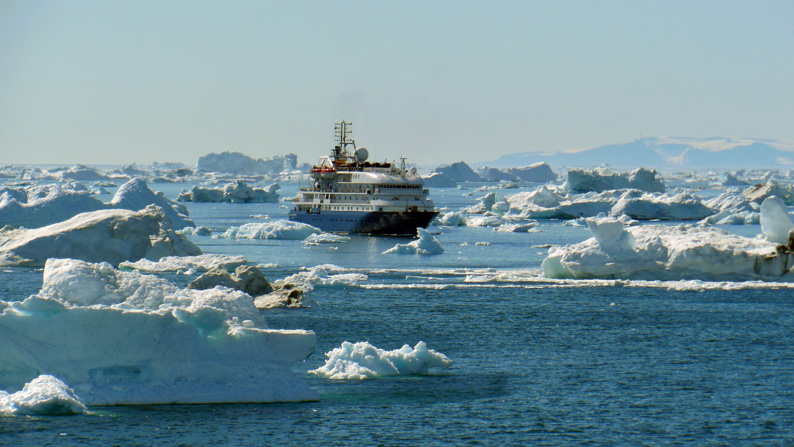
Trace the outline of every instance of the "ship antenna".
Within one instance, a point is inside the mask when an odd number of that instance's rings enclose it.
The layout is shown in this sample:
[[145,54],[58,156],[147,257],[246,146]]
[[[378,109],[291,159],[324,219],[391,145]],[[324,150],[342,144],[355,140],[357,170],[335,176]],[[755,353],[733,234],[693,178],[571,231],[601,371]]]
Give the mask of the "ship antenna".
[[334,148],[334,158],[338,161],[344,161],[348,156],[347,145],[355,143],[349,142],[347,138],[352,132],[351,128],[353,123],[349,123],[343,120],[341,123],[336,123],[334,128],[335,132],[335,136],[338,141],[338,145]]

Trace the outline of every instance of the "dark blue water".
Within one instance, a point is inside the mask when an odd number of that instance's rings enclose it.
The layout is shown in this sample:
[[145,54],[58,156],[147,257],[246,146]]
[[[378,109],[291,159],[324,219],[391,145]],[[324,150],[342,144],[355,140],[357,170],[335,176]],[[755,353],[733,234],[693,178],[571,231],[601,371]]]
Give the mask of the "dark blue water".
[[270,311],[269,322],[273,327],[302,327],[318,332],[318,352],[299,368],[304,371],[321,366],[324,353],[345,341],[367,341],[386,350],[423,340],[455,361],[453,368],[426,376],[355,381],[332,381],[306,375],[321,395],[321,402],[284,405],[163,406],[94,408],[91,415],[72,417],[0,417],[0,439],[6,445],[151,445],[164,442],[176,445],[348,445],[353,444],[414,445],[478,444],[493,445],[792,445],[794,441],[794,324],[792,296],[773,290],[685,292],[660,292],[656,289],[602,287],[545,289],[463,287],[443,290],[329,289],[314,291],[322,307],[292,311]]
[[[359,237],[338,246],[305,247],[298,241],[234,241],[195,237],[205,252],[245,255],[252,263],[273,263],[279,266],[265,270],[271,280],[294,273],[302,266],[332,263],[369,274],[363,287],[319,288],[310,293],[319,307],[265,312],[270,327],[313,329],[317,334],[317,352],[296,368],[322,396],[319,402],[296,404],[94,407],[88,415],[65,417],[0,417],[0,445],[121,445],[600,445],[794,446],[794,297],[791,289],[712,290],[684,292],[653,288],[528,281],[476,284],[463,282],[469,270],[490,268],[497,272],[538,268],[546,250],[540,245],[576,242],[590,236],[586,229],[547,221],[536,234],[504,234],[478,228],[445,229],[438,237],[447,251],[439,256],[384,256],[379,253],[404,240]],[[366,341],[387,351],[422,341],[455,361],[451,369],[433,371],[430,375],[353,381],[331,381],[305,373],[324,364],[324,354],[345,341]],[[287,213],[281,204],[247,205],[192,205],[189,210],[197,223],[219,230],[251,221],[253,215],[267,214],[276,219]],[[21,299],[40,288],[41,269],[7,269],[0,271],[1,297]],[[441,193],[442,201],[459,205],[474,203],[453,190]],[[176,282],[187,282],[189,277],[170,275]],[[474,246],[477,241],[489,241],[491,246]]]

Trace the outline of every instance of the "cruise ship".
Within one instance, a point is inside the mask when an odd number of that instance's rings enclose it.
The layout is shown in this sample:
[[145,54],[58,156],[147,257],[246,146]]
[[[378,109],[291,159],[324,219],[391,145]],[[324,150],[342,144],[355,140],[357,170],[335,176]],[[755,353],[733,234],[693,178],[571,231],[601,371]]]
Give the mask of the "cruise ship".
[[356,147],[355,140],[349,138],[352,131],[352,123],[343,122],[335,124],[335,145],[330,156],[321,157],[319,163],[310,170],[311,186],[299,188],[289,220],[306,223],[328,232],[385,235],[416,236],[418,227],[426,227],[437,213],[422,180],[415,168],[407,169],[404,156],[398,166],[394,163],[369,162],[367,148]]

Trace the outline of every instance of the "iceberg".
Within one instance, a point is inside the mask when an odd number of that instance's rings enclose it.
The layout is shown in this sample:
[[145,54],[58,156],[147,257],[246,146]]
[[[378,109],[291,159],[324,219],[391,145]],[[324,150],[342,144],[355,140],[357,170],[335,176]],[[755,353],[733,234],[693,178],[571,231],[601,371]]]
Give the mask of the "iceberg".
[[306,401],[318,399],[318,394],[292,372],[292,364],[303,360],[315,350],[315,335],[313,331],[269,329],[250,296],[242,292],[221,288],[202,290],[182,289],[157,276],[117,270],[105,263],[97,264],[68,259],[50,259],[45,266],[41,292],[20,302],[0,301],[0,388],[12,393],[42,374],[54,376],[70,386],[86,405],[103,405]]
[[87,410],[85,405],[71,388],[55,377],[45,374],[37,377],[30,382],[25,384],[22,390],[15,393],[10,393],[0,390],[0,415],[62,415],[83,414]]
[[418,239],[406,244],[398,244],[382,253],[383,254],[410,254],[429,255],[440,254],[445,251],[437,239],[423,228],[417,228]]
[[578,244],[551,247],[541,266],[546,277],[562,279],[615,279],[670,280],[743,281],[752,280],[781,280],[794,267],[794,253],[786,247],[762,239],[741,237],[713,227],[648,225],[626,227],[619,220],[608,217],[601,217],[586,220],[594,237]]
[[280,173],[286,171],[293,171],[297,169],[297,156],[294,154],[288,154],[281,156],[274,156],[268,159],[255,159],[238,152],[226,152],[219,153],[211,153],[199,158],[197,168],[202,171],[209,172],[220,172],[247,175],[260,175]]
[[581,193],[588,192],[601,192],[609,190],[626,189],[635,189],[648,192],[656,192],[661,193],[665,192],[665,186],[662,179],[655,170],[650,171],[644,168],[639,168],[631,172],[625,173],[611,174],[597,169],[593,170],[575,169],[568,170],[565,187],[570,191]]
[[63,221],[81,213],[109,209],[125,209],[135,211],[141,210],[150,205],[156,205],[163,209],[165,214],[175,228],[193,227],[194,223],[188,217],[187,208],[166,198],[163,194],[152,192],[143,180],[133,179],[119,187],[110,203],[104,203],[94,197],[84,188],[79,188],[76,184],[32,186],[22,189],[0,188],[0,225],[9,225],[17,227],[37,228]]
[[221,189],[213,188],[203,188],[198,186],[194,186],[191,191],[182,193],[178,196],[177,200],[181,202],[217,202],[240,203],[278,203],[280,195],[276,192],[280,189],[280,185],[274,183],[262,189],[249,187],[243,180],[238,180],[234,183],[230,183],[226,185]]
[[101,210],[79,214],[65,221],[36,229],[8,229],[0,230],[0,265],[43,266],[47,258],[71,258],[94,262],[107,262],[117,265],[124,261],[134,261],[144,258],[155,260],[167,256],[199,255],[201,250],[191,242],[174,232],[162,208],[150,205],[140,211],[121,209]]
[[326,353],[327,361],[322,367],[308,372],[324,378],[339,380],[362,379],[391,376],[412,375],[427,375],[430,368],[450,368],[453,362],[445,355],[436,351],[428,349],[425,343],[421,341],[413,348],[406,344],[400,349],[389,351],[379,349],[367,342],[350,343],[346,341],[338,348]]
[[545,185],[531,192],[523,192],[507,196],[506,200],[509,205],[507,217],[514,216],[536,219],[574,219],[584,217],[594,217],[600,214],[616,216],[624,214],[634,219],[645,220],[700,220],[712,215],[715,212],[698,198],[684,191],[673,194],[644,192],[636,189],[610,190],[580,194],[565,194],[549,189]]
[[771,242],[791,247],[791,231],[794,230],[794,224],[788,213],[788,210],[783,200],[774,196],[770,196],[764,200],[761,206],[761,213],[760,224],[765,238]]
[[221,234],[213,235],[213,238],[242,239],[275,239],[302,240],[308,237],[312,234],[319,234],[323,232],[320,229],[305,223],[290,221],[282,219],[270,222],[257,222],[244,224],[238,227],[231,227]]

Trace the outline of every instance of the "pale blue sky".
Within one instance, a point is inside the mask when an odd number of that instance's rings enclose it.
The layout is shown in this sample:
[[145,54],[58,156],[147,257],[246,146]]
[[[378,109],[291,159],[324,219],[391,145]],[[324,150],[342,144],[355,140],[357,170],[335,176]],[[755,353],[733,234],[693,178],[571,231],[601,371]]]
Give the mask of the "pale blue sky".
[[354,138],[378,159],[408,157],[410,162],[428,164],[488,161],[510,152],[557,151],[631,141],[642,136],[741,137],[794,141],[794,1],[391,1],[58,1],[0,0],[0,163],[112,164],[177,161],[192,164],[209,152],[238,151],[259,158],[294,151],[302,162],[312,162],[330,150],[334,121],[354,121]]

